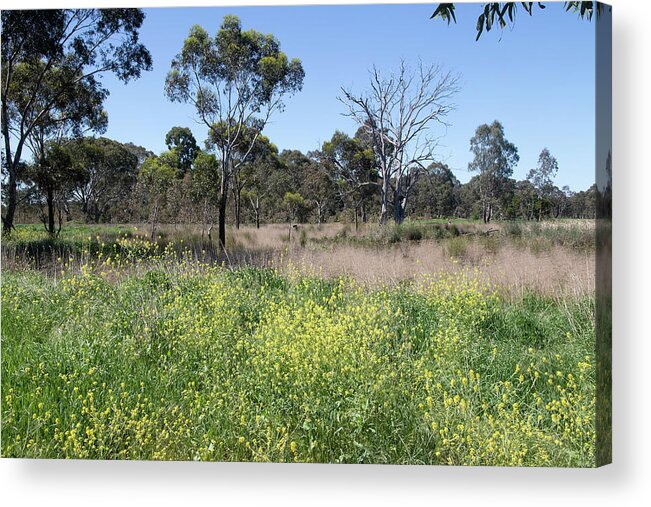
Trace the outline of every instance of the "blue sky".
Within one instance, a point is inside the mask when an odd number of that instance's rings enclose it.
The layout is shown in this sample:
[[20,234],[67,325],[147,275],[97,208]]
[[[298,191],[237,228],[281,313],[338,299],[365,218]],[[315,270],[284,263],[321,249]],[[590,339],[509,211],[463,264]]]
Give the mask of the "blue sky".
[[353,134],[357,126],[342,114],[346,108],[336,100],[342,86],[361,92],[368,86],[368,69],[374,64],[387,72],[398,67],[400,60],[438,64],[460,76],[461,89],[454,99],[456,108],[447,120],[451,124],[437,149],[441,160],[448,164],[462,182],[468,181],[469,141],[478,125],[498,119],[504,126],[507,138],[519,148],[520,160],[513,176],[521,180],[535,164],[541,149],[547,147],[560,163],[556,183],[580,191],[594,183],[594,24],[578,19],[576,15],[563,12],[562,3],[546,2],[547,8],[530,17],[520,9],[514,29],[493,30],[474,42],[478,5],[457,5],[457,25],[429,19],[434,4],[171,8],[146,9],[146,18],[141,31],[141,41],[151,50],[155,69],[126,86],[109,77],[103,79],[111,94],[105,104],[110,119],[106,136],[124,142],[134,142],[158,153],[165,149],[164,134],[173,126],[190,126],[201,145],[206,137],[206,126],[196,123],[193,107],[169,102],[163,94],[164,79],[192,24],[200,24],[213,36],[226,13],[240,16],[244,28],[273,34],[280,40],[282,49],[288,56],[301,58],[306,75],[302,92],[287,100],[285,112],[276,114],[264,132],[281,149],[299,149],[304,152],[316,149],[338,129]]

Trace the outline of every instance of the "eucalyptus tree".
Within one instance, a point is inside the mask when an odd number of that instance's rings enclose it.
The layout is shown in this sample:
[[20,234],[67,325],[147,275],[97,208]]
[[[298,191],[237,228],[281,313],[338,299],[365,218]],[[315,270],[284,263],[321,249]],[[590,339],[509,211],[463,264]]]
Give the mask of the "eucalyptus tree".
[[286,192],[283,198],[283,205],[287,208],[288,226],[288,241],[291,242],[291,237],[292,223],[295,219],[297,215],[299,210],[305,203],[303,196],[299,193],[293,192]]
[[[101,108],[106,93],[82,81],[75,84],[42,116],[42,120],[35,123],[26,138],[22,150],[31,153],[32,161],[29,174],[21,174],[19,169],[12,172],[17,175],[17,183],[37,184],[34,190],[38,192],[47,191],[43,196],[47,204],[46,220],[49,233],[54,234],[54,191],[58,208],[66,202],[66,196],[62,192],[65,182],[61,180],[62,175],[69,173],[61,165],[63,153],[71,139],[90,131],[104,132],[108,122],[107,114]],[[40,95],[30,98],[38,109],[54,94],[61,80],[66,78],[60,70],[56,69],[42,77]],[[14,69],[13,84],[26,91],[43,68],[44,63],[30,65],[21,65]],[[11,172],[8,165],[4,167],[9,177],[7,211],[6,217],[13,217],[11,210]],[[54,172],[50,177],[45,173],[49,170]],[[53,156],[57,159],[57,163],[52,163]],[[11,228],[4,224],[6,232]],[[51,186],[56,183],[57,189]],[[19,100],[25,100],[26,95]],[[34,174],[39,176],[34,180]]]
[[260,33],[254,30],[243,31],[239,17],[230,15],[225,17],[214,39],[199,25],[192,26],[180,52],[173,60],[165,84],[165,92],[170,101],[194,104],[200,121],[208,127],[214,147],[219,155],[220,168],[219,195],[219,239],[221,248],[225,249],[225,229],[228,194],[233,176],[239,169],[246,156],[235,162],[235,153],[248,153],[253,149],[257,136],[250,139],[242,133],[249,129],[261,132],[274,112],[284,109],[283,97],[301,91],[304,75],[302,64],[298,59],[290,60],[280,49],[280,43],[273,35]]
[[145,160],[140,170],[138,177],[139,183],[147,190],[149,201],[149,219],[151,226],[151,241],[155,240],[156,232],[162,210],[167,201],[167,192],[177,176],[177,161],[174,156],[168,152],[157,156],[150,157]]
[[[99,80],[101,76],[111,73],[124,82],[139,77],[142,71],[151,69],[151,57],[148,51],[139,41],[138,31],[144,21],[144,13],[138,9],[54,9],[42,10],[2,11],[2,45],[1,124],[4,146],[2,170],[6,179],[6,211],[2,219],[4,232],[13,228],[18,183],[22,179],[21,169],[24,149],[30,138],[40,138],[51,142],[53,136],[62,138],[60,127],[64,125],[68,135],[79,135],[85,130],[101,131],[106,124],[102,119],[102,104],[108,93]],[[36,143],[41,157],[46,142]]]
[[541,220],[546,209],[551,207],[550,198],[554,191],[553,179],[556,175],[558,171],[558,163],[555,157],[553,157],[547,148],[543,148],[539,156],[537,166],[529,171],[527,178],[535,189],[537,200],[536,206],[538,213],[538,220]]
[[345,206],[352,205],[354,215],[355,229],[358,230],[358,216],[361,212],[362,222],[366,222],[366,200],[379,189],[378,179],[373,148],[365,145],[359,137],[351,137],[341,131],[336,131],[330,140],[323,143],[320,155],[327,174],[335,184],[341,199]]
[[334,213],[339,198],[337,186],[326,170],[324,166],[321,153],[317,151],[308,153],[308,157],[310,161],[305,167],[302,174],[300,189],[300,194],[304,196],[306,205],[313,209],[316,217],[316,223],[319,225],[326,221],[328,216]]
[[[277,147],[265,136],[260,133],[257,129],[243,126],[240,134],[242,142],[235,146],[231,154],[231,163],[238,169],[232,172],[231,190],[233,195],[234,213],[234,221],[236,229],[240,228],[242,205],[242,192],[256,175],[255,163],[279,152]],[[210,149],[220,145],[228,134],[228,127],[223,124],[214,124],[205,145]]]
[[212,240],[211,234],[214,222],[214,210],[217,199],[217,188],[214,183],[219,179],[219,163],[214,155],[200,150],[195,159],[191,173],[190,188],[190,196],[195,205],[201,224],[201,235],[202,241],[207,230],[209,240]]
[[195,138],[190,129],[186,127],[181,127],[175,126],[168,131],[165,138],[165,142],[169,150],[177,152],[179,165],[179,176],[182,176],[190,170],[194,161],[200,150]]
[[80,177],[77,182],[72,188],[72,196],[79,204],[87,222],[99,223],[101,219],[110,220],[111,209],[124,203],[132,191],[137,179],[138,171],[138,157],[122,144],[114,140],[103,138],[83,138],[69,143],[68,149],[73,158],[80,167]]
[[435,65],[425,66],[421,62],[414,71],[402,60],[398,71],[385,76],[376,66],[370,72],[370,88],[360,95],[343,88],[341,100],[348,108],[346,115],[354,119],[369,138],[374,153],[380,184],[381,203],[380,224],[388,222],[389,206],[393,206],[393,217],[396,223],[401,223],[404,219],[405,208],[412,190],[421,173],[435,158],[435,151],[439,138],[432,133],[434,125],[445,125],[445,118],[452,109],[451,99],[458,90],[458,78]]
[[432,217],[450,217],[454,215],[457,208],[458,201],[457,190],[460,185],[460,183],[446,164],[439,162],[435,162],[429,166],[424,174],[419,180],[415,188],[411,207],[413,211],[419,213],[426,212]]
[[[27,166],[23,176],[26,183],[32,186],[39,198],[45,200],[45,210],[41,214],[43,223],[49,235],[56,235],[61,229],[63,221],[62,213],[66,203],[66,194],[70,191],[71,187],[83,179],[81,167],[71,156],[70,151],[58,143],[51,142],[46,144],[38,160]],[[55,223],[58,216],[58,230]]]
[[[273,201],[273,195],[275,189],[273,184],[273,180],[278,178],[284,166],[280,160],[276,149],[269,152],[263,157],[259,157],[246,166],[247,178],[247,182],[245,187],[242,191],[242,197],[248,201],[253,212],[255,225],[259,230],[263,210],[262,207],[266,202],[266,207],[270,208]],[[283,196],[279,193],[278,201]]]
[[503,125],[497,119],[489,125],[484,123],[478,127],[470,141],[470,150],[474,156],[473,160],[468,164],[468,170],[472,172],[479,172],[478,180],[481,205],[481,213],[484,223],[489,223],[499,205],[501,194],[507,181],[512,175],[514,166],[518,163],[519,157],[517,148],[505,138]]

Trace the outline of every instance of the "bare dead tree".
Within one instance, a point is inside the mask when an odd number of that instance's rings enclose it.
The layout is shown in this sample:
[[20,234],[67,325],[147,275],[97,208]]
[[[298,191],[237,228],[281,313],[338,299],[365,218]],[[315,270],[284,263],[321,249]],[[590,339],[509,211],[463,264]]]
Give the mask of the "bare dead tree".
[[396,223],[402,223],[408,199],[420,174],[430,162],[434,161],[436,147],[441,136],[434,135],[432,127],[434,123],[447,128],[448,124],[444,120],[453,107],[450,101],[459,88],[458,77],[448,72],[444,73],[439,65],[424,66],[421,61],[414,71],[402,60],[398,71],[386,77],[374,66],[370,72],[370,88],[362,94],[358,95],[349,90],[342,88],[343,95],[338,99],[349,109],[344,115],[353,118],[369,136],[372,144],[380,178],[381,204],[380,224],[388,222],[389,204],[393,206],[393,216]]

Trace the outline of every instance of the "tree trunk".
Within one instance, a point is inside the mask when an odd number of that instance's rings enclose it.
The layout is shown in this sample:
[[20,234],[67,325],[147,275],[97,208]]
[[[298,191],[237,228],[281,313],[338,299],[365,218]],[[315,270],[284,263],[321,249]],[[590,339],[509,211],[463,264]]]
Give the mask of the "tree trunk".
[[155,242],[155,236],[158,217],[158,204],[155,204],[152,211],[151,218],[151,242]]
[[208,199],[204,198],[203,203],[203,209],[201,223],[201,238],[203,244],[206,226],[207,218],[207,200]]
[[219,204],[219,221],[218,226],[219,242],[221,250],[225,252],[226,250],[226,241],[225,237],[226,221],[227,197],[228,194],[227,189],[223,189],[220,193]]
[[19,178],[18,171],[20,167],[20,161],[25,140],[25,137],[19,141],[16,147],[15,153],[11,154],[11,146],[10,142],[8,104],[6,98],[6,93],[3,93],[2,100],[2,133],[5,143],[5,151],[4,155],[6,163],[6,167],[9,177],[7,184],[7,190],[8,196],[5,216],[2,217],[3,233],[9,233],[14,227],[14,219],[17,206],[17,186]]
[[399,185],[396,189],[394,196],[393,208],[394,222],[399,225],[404,222],[404,215],[403,200],[400,194],[400,188]]
[[57,205],[57,209],[58,227],[56,234],[58,236],[62,228],[63,220],[64,204],[60,201],[63,201],[60,199]]
[[356,205],[354,208],[354,217],[355,231],[357,234],[358,230],[358,209]]
[[388,208],[389,190],[389,186],[388,175],[383,179],[383,183],[381,189],[381,210],[379,223],[383,225],[388,222]]
[[9,233],[14,226],[14,218],[17,205],[17,186],[15,173],[14,169],[9,171],[8,190],[8,197],[6,211],[5,215],[2,219],[3,229],[3,233]]
[[253,209],[255,218],[255,223],[256,229],[260,229],[260,204],[259,197],[256,193],[256,197],[255,202],[250,194],[249,197],[249,201]]
[[361,215],[362,223],[367,223],[367,216],[365,200],[363,199],[362,199],[360,207],[361,209]]
[[47,224],[47,230],[50,235],[55,235],[55,213],[54,192],[50,189],[46,190],[47,212],[48,214],[47,219],[48,223]]
[[235,218],[235,226],[239,231],[240,225],[240,212],[241,208],[240,204],[241,200],[240,198],[241,194],[241,190],[240,189],[236,187],[234,190],[234,196]]

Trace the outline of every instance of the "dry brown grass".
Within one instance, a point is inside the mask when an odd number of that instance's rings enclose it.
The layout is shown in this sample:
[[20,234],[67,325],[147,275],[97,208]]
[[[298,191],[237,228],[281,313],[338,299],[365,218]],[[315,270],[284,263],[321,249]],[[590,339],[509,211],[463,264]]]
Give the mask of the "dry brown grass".
[[[501,234],[463,236],[439,240],[404,241],[394,244],[362,246],[346,241],[319,241],[343,236],[360,238],[377,234],[377,224],[363,225],[357,233],[351,225],[336,223],[319,225],[300,225],[292,229],[291,242],[288,242],[288,224],[269,224],[257,229],[246,225],[239,229],[229,228],[227,235],[233,266],[249,263],[276,266],[283,270],[296,270],[328,277],[349,276],[365,283],[395,283],[428,274],[474,268],[490,279],[502,293],[511,297],[518,297],[528,290],[550,295],[577,296],[593,293],[595,285],[595,251],[579,251],[545,242],[542,247],[523,238],[512,240]],[[172,231],[169,225],[162,228],[171,239],[177,234],[199,233],[184,226]],[[566,222],[568,227],[594,228],[593,221]],[[541,223],[540,228],[559,227],[558,223],[549,224]],[[490,224],[490,229],[502,230],[501,224]],[[476,229],[480,231],[487,227],[480,224]]]
[[341,245],[321,250],[294,247],[276,261],[285,269],[299,269],[305,272],[335,277],[344,275],[369,283],[382,283],[413,279],[424,274],[454,271],[475,267],[503,292],[511,297],[517,297],[530,290],[550,295],[563,295],[580,296],[594,292],[595,268],[595,257],[593,253],[580,253],[559,247],[537,254],[507,244],[494,253],[489,253],[479,241],[469,241],[465,256],[455,259],[448,255],[445,242],[424,241],[417,244],[400,244],[380,249],[363,248]]

